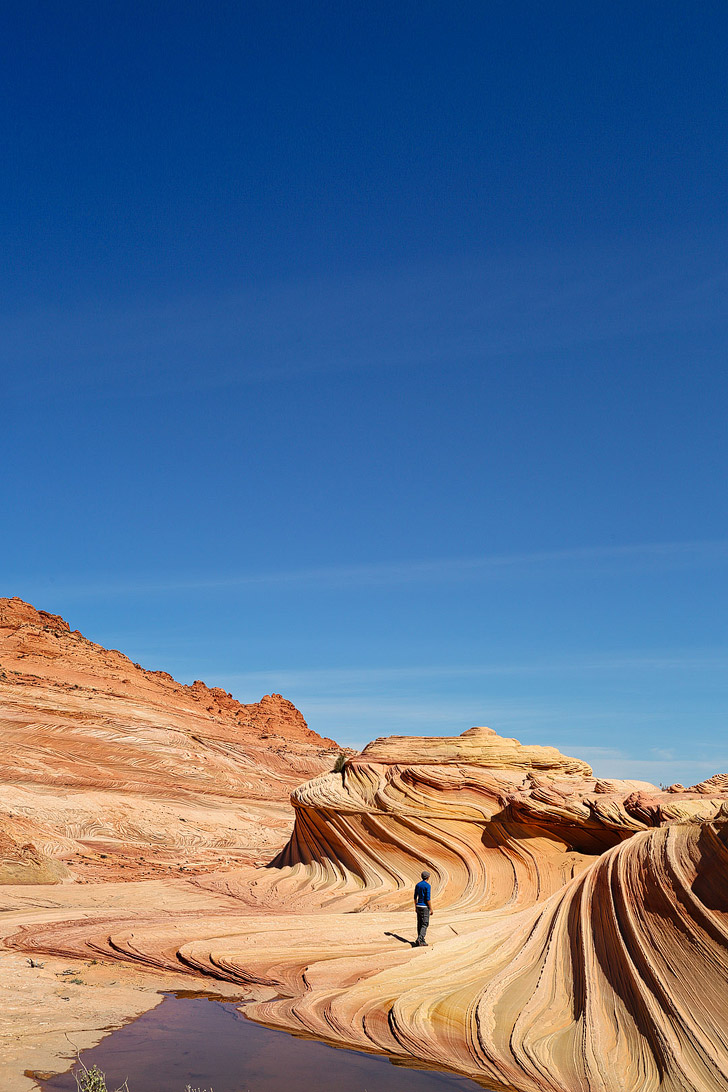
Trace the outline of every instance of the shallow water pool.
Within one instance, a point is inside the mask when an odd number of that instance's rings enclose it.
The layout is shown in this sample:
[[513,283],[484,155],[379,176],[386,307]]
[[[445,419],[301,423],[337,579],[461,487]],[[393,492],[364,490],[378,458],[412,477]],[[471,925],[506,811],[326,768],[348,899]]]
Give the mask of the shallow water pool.
[[[216,1092],[482,1092],[482,1087],[473,1081],[447,1074],[392,1065],[386,1058],[355,1051],[338,1049],[257,1025],[245,1019],[235,1004],[210,998],[166,996],[161,1004],[110,1035],[95,1047],[80,1053],[89,1069],[94,1063],[106,1073],[109,1092],[128,1080],[129,1092],[184,1092],[187,1085]],[[44,1092],[77,1092],[73,1075],[63,1074],[43,1083]]]

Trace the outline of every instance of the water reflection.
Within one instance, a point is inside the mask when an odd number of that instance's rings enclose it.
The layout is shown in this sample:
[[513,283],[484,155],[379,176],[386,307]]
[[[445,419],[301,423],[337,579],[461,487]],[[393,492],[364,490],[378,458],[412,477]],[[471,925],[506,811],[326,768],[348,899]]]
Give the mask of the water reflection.
[[[117,1088],[127,1078],[130,1092],[184,1092],[187,1085],[217,1092],[405,1092],[484,1092],[479,1084],[453,1075],[393,1066],[386,1058],[348,1050],[341,1050],[262,1027],[246,1020],[231,1002],[168,995],[158,1007],[111,1034],[96,1047],[83,1052],[81,1056],[88,1068],[95,1064],[106,1073],[109,1090]],[[44,1092],[77,1092],[73,1075],[64,1074],[44,1083]]]

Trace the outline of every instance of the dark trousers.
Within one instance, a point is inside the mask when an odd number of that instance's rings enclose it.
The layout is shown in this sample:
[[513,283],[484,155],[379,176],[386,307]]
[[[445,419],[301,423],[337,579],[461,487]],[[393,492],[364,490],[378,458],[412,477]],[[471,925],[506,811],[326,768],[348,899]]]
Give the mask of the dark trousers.
[[429,908],[417,906],[416,909],[418,933],[416,944],[425,944],[425,935],[429,924],[430,914]]

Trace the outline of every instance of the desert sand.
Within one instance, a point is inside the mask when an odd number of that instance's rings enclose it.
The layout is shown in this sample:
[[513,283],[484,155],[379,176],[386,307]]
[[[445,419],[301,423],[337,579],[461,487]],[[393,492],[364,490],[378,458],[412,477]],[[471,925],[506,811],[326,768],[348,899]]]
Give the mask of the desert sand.
[[[246,1012],[273,1026],[464,1073],[494,1089],[541,1092],[728,1090],[728,777],[721,775],[689,788],[595,778],[587,764],[549,747],[526,746],[481,727],[447,738],[380,738],[330,773],[338,747],[310,732],[299,712],[278,695],[248,706],[200,683],[188,688],[92,644],[58,620],[16,600],[0,601],[2,756],[0,903],[3,909],[0,1032],[8,1092],[35,1087],[31,1074],[69,1068],[67,1025],[85,1047],[110,1027],[156,1003],[158,989],[184,979],[255,999]],[[415,949],[411,889],[423,866],[432,872],[434,914],[425,949]],[[74,969],[82,984],[65,985]]]

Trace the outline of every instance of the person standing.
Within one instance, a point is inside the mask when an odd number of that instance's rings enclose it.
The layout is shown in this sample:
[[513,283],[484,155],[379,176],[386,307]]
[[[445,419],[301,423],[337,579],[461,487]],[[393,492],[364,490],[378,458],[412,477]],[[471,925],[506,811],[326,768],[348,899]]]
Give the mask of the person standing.
[[417,919],[418,935],[413,946],[427,946],[425,936],[429,923],[431,914],[433,913],[431,903],[431,886],[428,881],[430,876],[429,871],[422,871],[420,880],[414,887],[414,899]]

